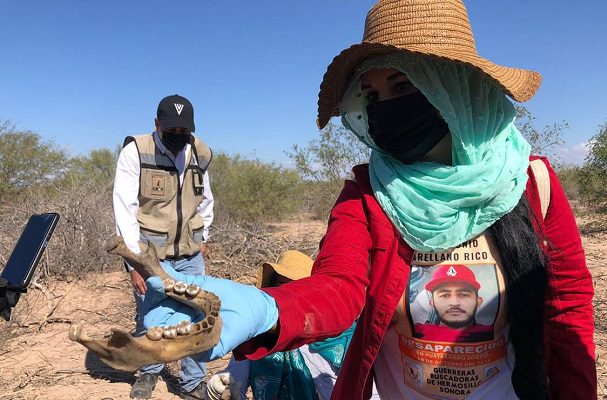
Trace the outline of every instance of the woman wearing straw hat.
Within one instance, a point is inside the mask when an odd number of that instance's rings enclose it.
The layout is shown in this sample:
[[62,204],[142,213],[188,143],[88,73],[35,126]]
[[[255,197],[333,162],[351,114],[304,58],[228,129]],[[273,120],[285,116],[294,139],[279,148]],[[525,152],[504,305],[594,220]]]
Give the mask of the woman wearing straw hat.
[[[514,125],[515,110],[508,97],[521,102],[533,97],[542,79],[537,72],[499,66],[478,55],[465,8],[460,0],[380,0],[367,15],[363,42],[344,50],[329,66],[322,83],[318,103],[318,124],[322,129],[333,115],[341,115],[343,124],[372,149],[369,164],[354,167],[355,180],[347,181],[334,207],[311,277],[254,293],[225,281],[207,280],[199,283],[220,296],[224,310],[239,310],[240,319],[232,321],[229,313],[222,314],[224,325],[221,344],[206,357],[216,357],[245,342],[234,351],[237,356],[255,359],[335,335],[359,321],[333,393],[333,399],[368,399],[374,379],[382,399],[596,399],[592,304],[593,288],[575,220],[558,178],[544,158],[539,161],[548,178],[543,181],[530,166],[530,147]],[[428,306],[436,295],[441,296],[442,312],[451,321],[464,320],[465,310],[454,301],[470,295],[452,288],[440,293],[430,293],[424,288],[434,271],[447,263],[463,264],[474,273],[483,301],[475,312],[477,323],[493,326],[492,336],[481,342],[467,343],[455,337],[429,341],[415,335],[416,322],[442,324],[441,317]],[[547,201],[542,194],[547,186],[551,189]],[[237,293],[246,300],[232,300]],[[457,268],[445,273],[457,275]]]
[[[288,351],[274,353],[259,360],[252,361],[248,360],[236,361],[233,357],[225,371],[210,376],[207,386],[208,398],[213,399],[223,399],[228,391],[232,399],[247,399],[247,387],[251,387],[253,398],[257,400],[286,399],[317,400],[329,400],[348,346],[355,328],[355,324],[338,336]],[[310,276],[313,264],[312,258],[296,250],[286,250],[279,258],[277,263],[265,262],[258,268],[256,287],[261,288],[277,287],[283,284]],[[375,391],[373,398],[379,398]]]

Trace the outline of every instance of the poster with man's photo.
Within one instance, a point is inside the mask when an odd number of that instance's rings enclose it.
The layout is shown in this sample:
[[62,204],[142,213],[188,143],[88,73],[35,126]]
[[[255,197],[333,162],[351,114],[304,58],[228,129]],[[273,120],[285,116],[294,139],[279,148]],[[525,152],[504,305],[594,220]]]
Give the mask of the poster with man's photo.
[[505,285],[499,266],[493,256],[494,252],[483,235],[447,253],[416,253],[404,300],[411,330],[399,335],[399,345],[405,383],[427,396],[439,399],[463,399],[474,389],[494,378],[503,370],[506,357],[507,341],[503,333],[505,314],[503,299]]

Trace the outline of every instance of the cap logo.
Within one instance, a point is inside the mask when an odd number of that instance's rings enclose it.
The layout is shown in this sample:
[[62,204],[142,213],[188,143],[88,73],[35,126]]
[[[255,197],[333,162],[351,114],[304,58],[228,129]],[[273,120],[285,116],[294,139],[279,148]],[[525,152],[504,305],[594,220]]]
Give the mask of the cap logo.
[[184,105],[182,104],[174,103],[174,105],[178,114],[179,115],[180,115],[184,107]]
[[447,275],[452,277],[457,275],[457,272],[453,266],[452,266],[448,269],[447,274]]

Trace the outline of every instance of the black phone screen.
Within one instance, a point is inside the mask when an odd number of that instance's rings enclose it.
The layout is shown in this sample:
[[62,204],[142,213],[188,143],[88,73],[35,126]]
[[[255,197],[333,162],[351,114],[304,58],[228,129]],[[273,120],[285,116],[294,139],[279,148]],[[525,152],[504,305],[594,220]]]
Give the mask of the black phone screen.
[[6,265],[0,276],[7,281],[7,288],[22,291],[26,289],[38,263],[59,219],[59,215],[55,213],[33,214],[28,221],[10,256]]

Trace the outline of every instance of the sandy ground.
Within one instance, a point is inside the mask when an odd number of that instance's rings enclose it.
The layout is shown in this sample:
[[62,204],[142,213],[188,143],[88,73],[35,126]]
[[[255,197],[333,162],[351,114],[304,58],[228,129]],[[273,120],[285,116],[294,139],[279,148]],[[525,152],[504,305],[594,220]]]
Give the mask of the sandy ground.
[[[129,398],[130,387],[135,378],[133,374],[116,371],[106,366],[80,345],[69,340],[68,331],[71,322],[86,321],[87,332],[102,334],[114,326],[133,328],[134,304],[127,275],[121,271],[101,275],[93,274],[68,282],[51,282],[49,287],[34,288],[23,297],[14,313],[10,337],[0,338],[0,400],[43,399],[49,400],[80,399],[116,400]],[[607,232],[594,229],[587,221],[580,221],[589,267],[595,279],[596,291],[595,308],[596,320],[597,364],[599,371],[599,398],[607,399],[607,283]],[[167,366],[167,372],[158,384],[153,399],[179,399],[172,393],[176,379],[176,362]],[[210,373],[219,370],[228,362],[224,359],[209,364]],[[319,236],[323,229],[315,229]]]

